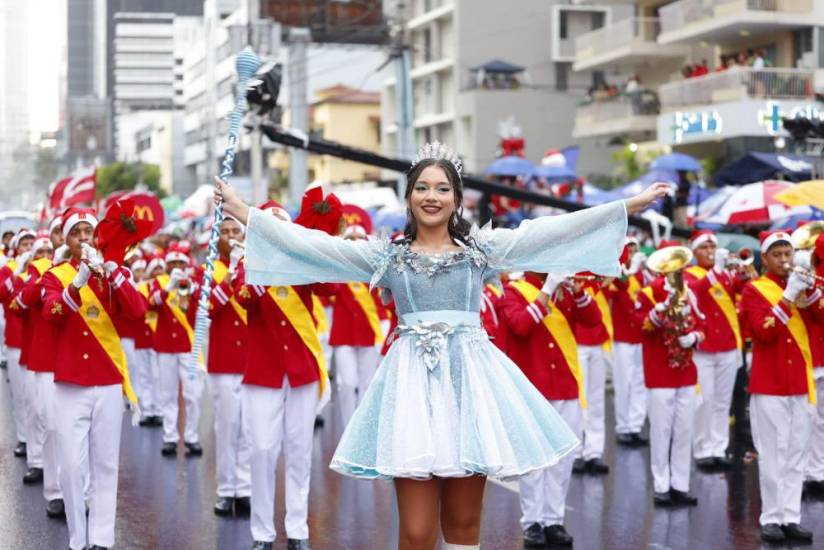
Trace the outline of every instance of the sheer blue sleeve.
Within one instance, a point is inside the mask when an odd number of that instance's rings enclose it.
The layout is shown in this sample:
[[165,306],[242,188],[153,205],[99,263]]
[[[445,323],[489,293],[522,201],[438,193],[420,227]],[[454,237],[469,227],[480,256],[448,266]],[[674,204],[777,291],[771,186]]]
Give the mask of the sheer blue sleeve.
[[248,220],[246,240],[246,256],[245,260],[247,281],[251,284],[266,286],[307,284],[317,282],[370,281],[379,263],[382,251],[387,245],[385,241],[353,241],[331,236],[321,231],[308,229],[296,224],[287,222],[251,207]]
[[533,271],[543,273],[570,274],[587,271],[607,276],[620,276],[618,259],[622,250],[627,228],[627,213],[624,201],[617,201],[563,215],[542,217],[524,221],[516,229],[496,229],[484,228],[475,233],[476,242],[487,255],[490,268],[502,271]]

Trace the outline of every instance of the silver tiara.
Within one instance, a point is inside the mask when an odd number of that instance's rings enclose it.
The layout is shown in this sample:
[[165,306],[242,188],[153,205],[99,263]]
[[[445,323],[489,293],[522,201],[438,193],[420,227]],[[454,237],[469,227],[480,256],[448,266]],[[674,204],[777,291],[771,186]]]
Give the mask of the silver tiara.
[[431,143],[427,143],[419,149],[413,162],[413,166],[424,160],[428,159],[445,160],[451,163],[460,176],[463,168],[462,163],[458,155],[445,145],[437,141]]

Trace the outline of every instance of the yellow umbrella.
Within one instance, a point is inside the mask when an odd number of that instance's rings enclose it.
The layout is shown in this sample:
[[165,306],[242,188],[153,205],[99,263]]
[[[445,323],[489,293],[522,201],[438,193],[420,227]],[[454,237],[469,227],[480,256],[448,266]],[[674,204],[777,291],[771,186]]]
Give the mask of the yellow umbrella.
[[824,180],[812,180],[797,184],[775,195],[775,199],[789,206],[811,206],[819,209],[824,210]]

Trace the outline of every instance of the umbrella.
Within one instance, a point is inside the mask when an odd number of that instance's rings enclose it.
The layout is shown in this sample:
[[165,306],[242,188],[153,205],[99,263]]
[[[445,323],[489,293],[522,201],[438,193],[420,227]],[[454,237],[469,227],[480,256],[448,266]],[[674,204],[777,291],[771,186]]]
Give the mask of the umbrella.
[[656,157],[651,164],[651,168],[655,170],[693,171],[702,171],[702,166],[694,157],[681,153],[672,153]]
[[749,235],[738,233],[717,233],[716,236],[718,240],[718,247],[727,249],[733,252],[737,252],[745,248],[752,251],[761,249],[758,239]]
[[597,205],[621,199],[624,197],[615,191],[604,190],[587,182],[583,186],[583,202],[588,205]]
[[703,220],[710,223],[733,224],[757,224],[768,223],[785,216],[789,208],[774,198],[778,193],[792,186],[789,182],[769,180],[762,182],[752,183],[738,188],[713,212]]
[[535,178],[541,177],[550,180],[573,180],[577,178],[576,173],[571,168],[564,166],[541,165],[533,168],[531,174]]
[[500,176],[508,176],[513,177],[531,174],[533,170],[534,166],[530,161],[524,158],[516,156],[505,156],[495,160],[486,168],[485,172],[487,175]]
[[407,222],[407,215],[405,210],[381,209],[374,214],[373,217],[374,225],[379,228],[386,228],[392,232],[404,229]]
[[824,220],[824,211],[818,209],[813,207],[804,206],[794,207],[788,211],[787,216],[780,218],[773,223],[770,229],[789,229],[796,230],[801,222],[810,221],[819,221]]
[[786,181],[804,181],[810,179],[813,165],[813,158],[801,155],[751,152],[718,170],[713,176],[714,181],[717,186],[738,185],[773,179],[780,179]]
[[678,177],[675,171],[666,169],[652,169],[640,177],[615,190],[618,193],[622,196],[628,198],[638,194],[644,190],[650,185],[656,182],[666,182],[674,184],[678,182]]
[[814,207],[820,210],[824,210],[824,180],[813,180],[799,183],[787,190],[776,195],[776,199],[785,204],[792,206],[809,206]]

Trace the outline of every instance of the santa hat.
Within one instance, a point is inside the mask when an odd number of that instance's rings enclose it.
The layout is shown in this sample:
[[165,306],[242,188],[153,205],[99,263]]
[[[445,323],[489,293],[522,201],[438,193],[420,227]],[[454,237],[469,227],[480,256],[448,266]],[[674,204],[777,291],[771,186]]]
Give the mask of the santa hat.
[[17,248],[21,240],[25,238],[32,238],[36,239],[36,234],[32,230],[25,228],[19,230],[17,234],[14,236],[10,242],[10,247],[16,251]]
[[92,229],[96,228],[98,223],[94,210],[87,208],[69,208],[62,216],[63,221],[62,230],[64,238],[66,238],[74,227],[79,223],[84,222],[89,223],[92,227]]
[[165,269],[165,262],[162,253],[158,252],[155,256],[152,257],[148,263],[147,268],[146,268],[149,273],[153,272],[157,268]]
[[133,272],[137,270],[144,270],[147,268],[147,264],[145,260],[141,257],[133,262],[130,267],[131,271]]
[[674,247],[681,246],[681,244],[677,241],[664,239],[660,241],[659,245],[657,246],[657,250],[659,250],[670,247]]
[[190,260],[189,254],[190,246],[189,244],[188,250],[186,245],[187,241],[179,241],[170,245],[166,251],[164,259],[166,263],[177,261],[184,262],[188,264]]
[[48,237],[37,237],[32,247],[32,251],[35,252],[42,249],[47,249],[51,250],[53,248],[51,241]]
[[718,243],[717,238],[711,230],[697,230],[692,233],[690,240],[690,247],[693,251],[705,243],[710,242],[717,245]]
[[558,167],[562,167],[566,166],[566,159],[560,150],[556,149],[548,149],[545,153],[540,163],[544,166]]
[[776,230],[774,231],[762,231],[759,235],[761,253],[765,253],[774,245],[781,242],[785,243],[793,247],[791,236],[788,232],[781,230]]
[[242,232],[245,234],[245,227],[238,219],[233,216],[225,214],[224,216],[224,220],[222,221],[231,220],[237,223],[240,227]]
[[639,242],[638,238],[632,235],[627,235],[625,239],[624,245],[626,246],[633,245],[640,246],[640,242]]
[[362,225],[348,225],[343,234],[343,238],[367,238],[368,234]]
[[259,207],[262,211],[268,211],[277,216],[287,220],[291,222],[292,218],[290,214],[285,209],[281,204],[276,201],[272,200],[268,200]]
[[52,219],[52,220],[49,225],[48,230],[49,234],[53,232],[54,230],[62,227],[62,223],[63,219],[62,216],[59,216],[59,215]]
[[816,270],[816,274],[820,276],[824,276],[824,232],[818,236],[815,242],[813,254],[818,258]]

